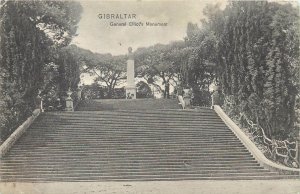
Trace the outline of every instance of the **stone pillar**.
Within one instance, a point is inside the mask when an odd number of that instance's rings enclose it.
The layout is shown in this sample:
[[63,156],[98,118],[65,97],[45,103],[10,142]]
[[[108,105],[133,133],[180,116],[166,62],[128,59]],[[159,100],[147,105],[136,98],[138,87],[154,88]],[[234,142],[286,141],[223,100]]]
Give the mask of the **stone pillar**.
[[40,90],[36,98],[36,108],[41,110],[41,112],[44,112],[43,105],[43,100],[41,96],[40,97],[41,92]]
[[73,92],[69,89],[69,91],[67,93],[68,97],[66,99],[66,111],[74,112],[72,111],[74,111],[73,100],[71,96]]
[[219,90],[220,90],[219,86],[214,86],[213,89],[211,96],[212,103],[212,107],[211,105],[212,109],[214,105],[221,105],[220,102],[220,97]]
[[81,99],[82,95],[82,89],[83,91],[82,87],[78,87],[77,92],[77,97],[79,101],[83,99]]
[[132,49],[131,47],[128,48],[129,54],[128,52],[127,69],[127,80],[125,90],[126,88],[126,99],[136,99],[136,89],[134,77],[134,60],[133,56]]
[[190,88],[185,88],[187,89],[183,89],[183,98],[185,106],[184,110],[185,109],[190,109],[191,107],[191,100],[192,92]]

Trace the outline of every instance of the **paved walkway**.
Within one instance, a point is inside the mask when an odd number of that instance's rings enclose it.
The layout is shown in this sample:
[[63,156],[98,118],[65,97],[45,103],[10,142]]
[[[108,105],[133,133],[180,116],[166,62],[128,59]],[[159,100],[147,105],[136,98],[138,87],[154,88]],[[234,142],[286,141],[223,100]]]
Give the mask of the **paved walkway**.
[[166,181],[156,182],[155,181],[151,182],[86,182],[74,183],[70,182],[66,183],[0,183],[0,194],[91,194],[134,194],[144,194],[148,193],[155,194],[300,194],[300,180],[280,180],[264,181],[257,180],[253,181],[174,181],[170,182]]

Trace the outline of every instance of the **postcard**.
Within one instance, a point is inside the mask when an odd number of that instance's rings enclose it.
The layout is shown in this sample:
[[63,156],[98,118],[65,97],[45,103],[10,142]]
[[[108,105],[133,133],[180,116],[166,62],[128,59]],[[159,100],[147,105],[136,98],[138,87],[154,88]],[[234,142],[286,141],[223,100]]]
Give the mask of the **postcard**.
[[133,193],[211,194],[228,193],[250,194],[285,193],[300,194],[299,174],[300,88],[300,66],[299,1],[159,0],[82,0],[74,1],[40,0],[0,0],[0,194]]

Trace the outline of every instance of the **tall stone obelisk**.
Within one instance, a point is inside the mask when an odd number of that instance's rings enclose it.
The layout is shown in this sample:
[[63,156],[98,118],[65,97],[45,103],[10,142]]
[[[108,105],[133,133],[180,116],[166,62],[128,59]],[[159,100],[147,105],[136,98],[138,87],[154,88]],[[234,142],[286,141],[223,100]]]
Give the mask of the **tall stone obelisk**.
[[127,69],[127,79],[126,88],[126,99],[136,99],[136,89],[134,77],[134,59],[131,46],[130,48],[129,46],[128,51]]

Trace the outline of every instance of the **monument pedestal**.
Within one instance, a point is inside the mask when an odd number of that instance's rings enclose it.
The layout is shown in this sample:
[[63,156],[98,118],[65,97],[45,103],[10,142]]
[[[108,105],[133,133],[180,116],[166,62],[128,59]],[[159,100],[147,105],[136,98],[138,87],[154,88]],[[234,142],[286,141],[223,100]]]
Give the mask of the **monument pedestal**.
[[126,89],[126,99],[136,99],[136,87],[134,86],[130,86],[132,87],[127,86]]
[[73,100],[71,99],[66,99],[66,107],[65,111],[69,112],[73,112],[74,111],[73,104]]

